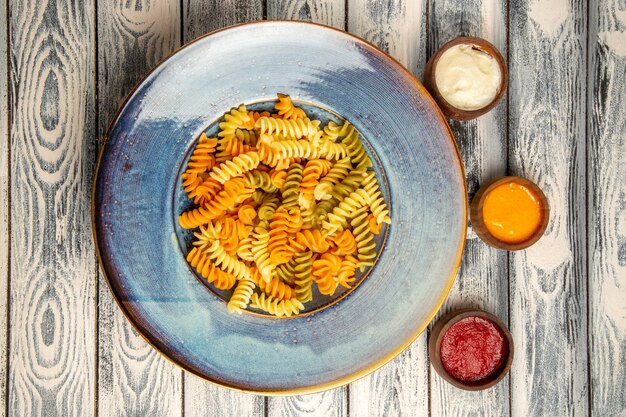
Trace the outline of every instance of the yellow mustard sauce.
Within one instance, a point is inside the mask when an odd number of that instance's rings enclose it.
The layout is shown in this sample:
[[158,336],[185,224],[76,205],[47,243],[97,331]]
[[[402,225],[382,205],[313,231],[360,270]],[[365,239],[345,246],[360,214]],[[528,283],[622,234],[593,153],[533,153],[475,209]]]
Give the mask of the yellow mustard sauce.
[[539,228],[541,221],[541,203],[533,191],[523,185],[513,182],[509,182],[496,187],[486,195],[483,207],[483,220],[488,231],[494,238],[506,243],[519,243],[527,241]]

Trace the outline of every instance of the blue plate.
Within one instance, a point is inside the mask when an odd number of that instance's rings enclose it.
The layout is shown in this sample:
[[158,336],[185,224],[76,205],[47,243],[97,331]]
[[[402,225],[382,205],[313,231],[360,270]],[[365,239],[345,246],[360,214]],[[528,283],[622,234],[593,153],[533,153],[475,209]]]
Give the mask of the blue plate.
[[[111,289],[123,312],[150,344],[181,367],[212,382],[235,389],[267,394],[295,394],[316,392],[348,383],[377,369],[402,351],[422,332],[439,309],[454,280],[464,244],[467,219],[465,178],[458,151],[446,122],[430,96],[416,79],[391,57],[361,39],[335,29],[307,23],[269,21],[230,27],[191,42],[154,69],[131,93],[110,128],[99,161],[93,199],[94,232],[101,265]],[[339,300],[310,314],[290,319],[276,319],[253,314],[229,315],[222,300],[198,280],[185,259],[186,236],[175,220],[186,203],[181,196],[180,173],[198,135],[231,108],[242,103],[268,103],[279,92],[349,120],[364,137],[380,181],[384,183],[392,219],[380,258],[360,285]]]

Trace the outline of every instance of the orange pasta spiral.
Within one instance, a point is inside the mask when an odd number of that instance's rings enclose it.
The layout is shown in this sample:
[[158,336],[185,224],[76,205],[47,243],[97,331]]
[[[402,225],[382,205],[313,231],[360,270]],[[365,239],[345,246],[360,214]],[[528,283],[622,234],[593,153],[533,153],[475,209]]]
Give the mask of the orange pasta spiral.
[[270,224],[268,248],[270,253],[270,258],[273,263],[277,265],[287,262],[292,258],[294,253],[289,244],[289,235],[297,233],[302,228],[302,219],[299,211],[295,210],[287,211],[283,206],[276,210]]
[[333,241],[337,247],[332,252],[333,254],[342,256],[355,254],[357,251],[357,244],[355,238],[350,230],[345,230],[338,234],[333,237]]
[[313,279],[318,284],[318,288],[321,294],[330,295],[334,294],[337,287],[336,276],[341,266],[341,258],[328,252],[321,255],[320,259],[313,262],[313,267],[312,271]]
[[207,255],[203,254],[199,248],[193,247],[187,256],[187,260],[191,266],[195,268],[208,282],[213,284],[217,289],[226,290],[233,287],[237,279],[235,276],[220,269],[215,266]]
[[305,112],[300,108],[294,106],[291,99],[288,95],[278,93],[278,102],[275,107],[279,115],[286,119],[302,119],[306,118]]
[[191,229],[207,223],[211,220],[216,218],[223,214],[230,205],[234,204],[238,196],[244,189],[243,178],[234,178],[224,184],[224,188],[211,200],[201,207],[183,213],[179,218],[179,222],[182,227],[187,229]]

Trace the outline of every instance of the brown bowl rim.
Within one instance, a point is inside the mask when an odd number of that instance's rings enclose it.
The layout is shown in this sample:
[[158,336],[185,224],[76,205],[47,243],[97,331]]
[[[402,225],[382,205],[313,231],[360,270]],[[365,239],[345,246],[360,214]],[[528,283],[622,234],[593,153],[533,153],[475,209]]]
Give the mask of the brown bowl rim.
[[[478,117],[490,111],[500,102],[508,87],[508,66],[499,50],[491,43],[483,38],[466,36],[455,38],[441,46],[433,56],[428,61],[424,73],[424,85],[433,96],[444,114],[449,117],[456,120],[470,120]],[[460,109],[447,102],[443,97],[436,85],[434,69],[443,53],[451,47],[459,44],[472,44],[478,46],[483,50],[495,58],[500,68],[502,77],[500,87],[498,92],[490,104],[480,109],[474,110],[466,110]]]
[[[428,352],[431,364],[435,370],[444,380],[458,388],[469,391],[477,391],[487,389],[499,383],[507,375],[511,368],[514,356],[514,343],[512,335],[505,323],[495,315],[482,310],[468,308],[451,312],[439,319],[431,331],[428,343]],[[505,363],[498,373],[486,378],[483,383],[465,383],[454,378],[445,369],[441,361],[440,352],[440,347],[443,336],[450,327],[459,321],[468,317],[479,317],[493,322],[504,334],[507,341],[508,355]]]
[[[549,222],[550,212],[550,207],[547,198],[541,189],[533,182],[525,178],[517,176],[506,176],[489,181],[481,187],[475,195],[470,205],[470,215],[471,225],[476,234],[486,243],[495,248],[504,250],[513,251],[525,249],[537,242],[543,235]],[[489,192],[499,185],[511,182],[518,183],[530,189],[538,197],[541,207],[541,218],[539,226],[533,234],[525,241],[514,243],[504,242],[494,237],[488,230],[484,222],[483,213],[483,208],[485,199]]]

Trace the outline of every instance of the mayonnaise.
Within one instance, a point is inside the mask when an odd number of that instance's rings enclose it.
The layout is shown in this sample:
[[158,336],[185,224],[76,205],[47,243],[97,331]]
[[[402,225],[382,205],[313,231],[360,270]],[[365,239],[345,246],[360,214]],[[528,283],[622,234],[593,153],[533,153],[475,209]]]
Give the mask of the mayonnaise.
[[478,110],[484,108],[492,102],[498,93],[501,85],[501,73],[498,63],[495,58],[475,45],[467,44],[461,44],[450,47],[442,54],[437,63],[435,70],[435,81],[440,94],[450,105],[463,110]]

